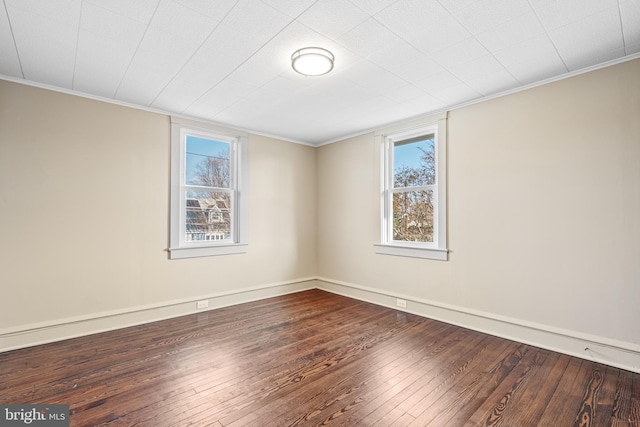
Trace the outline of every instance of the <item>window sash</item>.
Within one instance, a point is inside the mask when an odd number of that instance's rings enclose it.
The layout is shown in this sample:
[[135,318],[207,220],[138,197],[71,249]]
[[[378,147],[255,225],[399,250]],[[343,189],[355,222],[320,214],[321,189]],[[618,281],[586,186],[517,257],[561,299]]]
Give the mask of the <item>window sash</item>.
[[[238,242],[237,235],[237,193],[236,189],[237,177],[237,138],[230,137],[216,134],[212,132],[204,132],[187,128],[182,128],[180,135],[180,160],[181,164],[180,183],[179,240],[180,247],[199,246],[217,246]],[[190,191],[199,192],[226,193],[230,195],[230,238],[218,240],[187,240],[187,217],[186,194]],[[186,184],[186,173],[187,169],[186,160],[187,137],[190,136],[215,141],[223,142],[229,144],[229,187],[215,187],[200,185],[190,185]]]
[[[383,171],[385,178],[384,198],[385,204],[383,227],[383,243],[405,246],[403,245],[418,247],[434,248],[438,247],[438,223],[439,219],[438,210],[438,174],[439,170],[438,153],[439,155],[437,126],[433,125],[417,130],[407,132],[391,136],[385,138],[384,145],[385,166]],[[420,242],[400,240],[394,239],[394,226],[393,195],[398,193],[411,192],[416,191],[432,191],[433,197],[432,203],[434,208],[433,223],[433,242]],[[395,175],[395,164],[394,147],[398,144],[407,144],[425,139],[434,138],[435,172],[435,183],[428,185],[401,187],[395,187],[394,179]]]
[[236,171],[238,166],[237,157],[237,152],[238,138],[223,135],[219,135],[213,132],[205,132],[194,129],[186,128],[182,128],[180,131],[180,160],[182,170],[180,174],[180,186],[187,186],[186,181],[187,162],[186,155],[187,137],[191,136],[196,138],[209,140],[229,144],[229,186],[224,188],[232,189],[237,187],[237,175]]
[[195,188],[197,192],[202,192],[203,188],[208,192],[211,187],[202,187],[185,186],[181,194],[181,215],[179,227],[180,227],[180,246],[186,247],[193,246],[213,246],[229,244],[237,242],[237,215],[235,191],[224,189],[220,189],[215,193],[223,193],[228,194],[230,198],[229,207],[230,229],[229,234],[229,238],[219,239],[188,240],[187,237],[188,232],[187,227],[187,193]]
[[[388,191],[385,198],[386,204],[385,226],[386,242],[393,244],[435,248],[438,247],[438,207],[438,192],[437,185],[427,185],[429,186],[393,188]],[[421,192],[419,191],[432,192],[432,198],[431,202],[433,207],[433,229],[432,233],[433,237],[431,242],[421,242],[402,240],[398,240],[394,238],[394,222],[393,195],[398,194],[414,192]]]

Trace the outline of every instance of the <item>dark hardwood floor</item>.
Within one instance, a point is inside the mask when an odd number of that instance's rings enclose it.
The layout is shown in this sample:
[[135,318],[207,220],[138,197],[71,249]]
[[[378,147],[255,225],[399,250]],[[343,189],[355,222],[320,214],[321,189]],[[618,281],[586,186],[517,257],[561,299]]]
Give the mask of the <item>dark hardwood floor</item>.
[[203,425],[220,426],[508,426],[512,427],[535,426],[640,426],[640,375],[320,291],[313,290],[164,321],[0,354],[0,403],[23,403],[70,404],[71,426],[118,425],[163,426]]

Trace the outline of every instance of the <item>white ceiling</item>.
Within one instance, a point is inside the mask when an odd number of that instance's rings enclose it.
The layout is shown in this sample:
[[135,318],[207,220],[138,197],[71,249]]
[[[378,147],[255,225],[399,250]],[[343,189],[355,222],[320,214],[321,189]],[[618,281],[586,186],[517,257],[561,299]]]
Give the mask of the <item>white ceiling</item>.
[[[619,58],[637,57],[640,50],[640,0],[4,0],[0,16],[0,75],[211,121],[313,145],[322,144],[401,120],[511,90]],[[296,49],[316,45],[331,50],[336,58],[334,71],[324,77],[303,77],[290,68],[290,56]]]

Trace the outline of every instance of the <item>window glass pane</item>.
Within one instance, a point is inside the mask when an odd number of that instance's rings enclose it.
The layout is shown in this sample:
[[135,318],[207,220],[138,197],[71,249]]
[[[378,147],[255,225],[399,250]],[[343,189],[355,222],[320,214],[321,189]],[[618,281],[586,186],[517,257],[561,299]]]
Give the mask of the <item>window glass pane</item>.
[[222,188],[228,188],[230,185],[230,143],[187,135],[186,140],[185,161],[186,159],[185,172],[185,181],[186,185],[197,185]]
[[397,188],[417,186],[432,185],[436,183],[436,172],[434,134],[424,135],[424,136],[403,141],[394,142],[393,147],[394,161],[393,170],[394,174],[393,179],[393,187]]
[[433,242],[434,208],[433,190],[426,191],[406,191],[393,193],[392,205],[393,215],[393,240],[400,241],[423,242]]
[[214,241],[227,240],[231,239],[231,194],[226,192],[187,191],[185,203],[185,242],[200,241]]

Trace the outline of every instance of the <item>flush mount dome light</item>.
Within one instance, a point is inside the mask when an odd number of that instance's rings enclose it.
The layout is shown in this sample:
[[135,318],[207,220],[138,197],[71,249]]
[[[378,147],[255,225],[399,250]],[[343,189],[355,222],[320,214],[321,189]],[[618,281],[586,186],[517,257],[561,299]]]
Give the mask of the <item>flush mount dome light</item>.
[[332,70],[334,65],[334,55],[326,49],[315,47],[308,47],[300,49],[293,53],[291,60],[292,68],[299,73],[306,76],[318,76],[326,74]]

